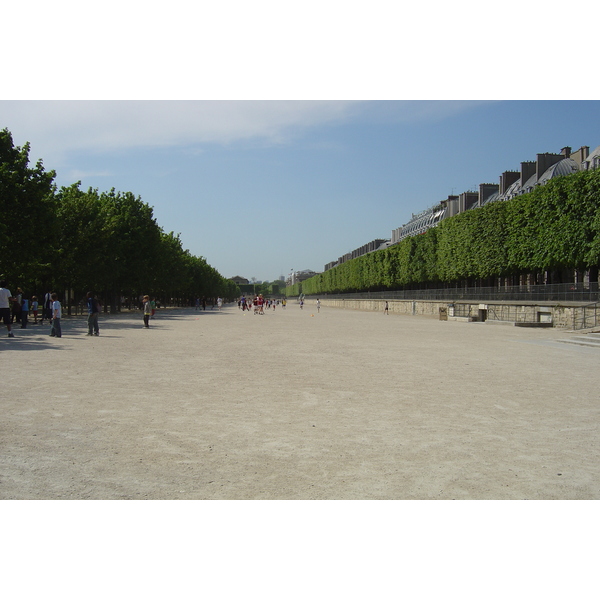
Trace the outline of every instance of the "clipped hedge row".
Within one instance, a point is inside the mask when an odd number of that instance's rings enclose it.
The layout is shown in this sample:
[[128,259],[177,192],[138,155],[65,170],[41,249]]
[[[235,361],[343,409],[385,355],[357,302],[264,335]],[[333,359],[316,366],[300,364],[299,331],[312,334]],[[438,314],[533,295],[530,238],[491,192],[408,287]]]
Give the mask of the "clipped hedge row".
[[445,220],[422,235],[408,238],[390,248],[358,257],[303,282],[301,291],[306,294],[337,293],[399,289],[437,283],[445,284],[472,279],[482,279],[563,269],[586,269],[600,265],[600,169],[557,178],[527,194],[506,202],[498,202],[465,212]]

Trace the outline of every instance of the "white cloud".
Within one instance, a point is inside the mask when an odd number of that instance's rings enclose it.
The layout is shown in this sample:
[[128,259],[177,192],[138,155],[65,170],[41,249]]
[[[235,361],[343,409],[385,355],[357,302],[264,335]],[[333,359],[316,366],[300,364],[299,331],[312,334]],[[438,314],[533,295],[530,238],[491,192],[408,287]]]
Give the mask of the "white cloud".
[[110,177],[114,175],[114,174],[106,170],[102,171],[83,171],[76,169],[72,169],[67,175],[69,180],[74,181],[83,180],[89,177]]
[[68,156],[78,152],[106,153],[136,148],[183,146],[194,152],[203,150],[199,146],[210,143],[227,144],[248,140],[271,144],[285,144],[311,128],[327,124],[353,121],[390,122],[440,119],[473,106],[474,102],[412,101],[360,102],[356,101],[106,101],[83,100],[49,101],[35,100],[25,101],[0,101],[0,128],[7,127],[12,133],[16,146],[31,142],[30,159],[34,161],[41,157],[50,169],[69,165]]
[[65,153],[84,150],[103,152],[139,147],[163,147],[209,143],[226,144],[241,140],[261,139],[271,143],[283,143],[291,135],[304,129],[345,118],[355,110],[354,103],[319,101],[314,102],[276,101],[2,101],[0,105],[0,127],[7,127],[12,133],[17,145],[30,141],[32,146],[31,157],[53,157],[53,162],[62,162]]

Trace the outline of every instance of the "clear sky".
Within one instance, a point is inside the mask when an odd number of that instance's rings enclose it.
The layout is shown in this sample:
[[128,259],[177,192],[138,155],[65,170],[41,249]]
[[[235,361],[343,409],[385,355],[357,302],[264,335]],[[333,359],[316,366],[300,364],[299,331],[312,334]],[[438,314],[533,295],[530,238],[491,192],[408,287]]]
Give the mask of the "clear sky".
[[0,101],[0,124],[11,131],[17,146],[30,141],[32,162],[42,157],[46,169],[55,169],[59,186],[81,181],[83,188],[130,191],[152,206],[158,222],[165,230],[180,233],[184,247],[205,259],[226,277],[241,276],[267,281],[300,269],[322,270],[325,264],[376,238],[390,238],[392,230],[406,223],[411,216],[451,194],[476,189],[479,183],[496,182],[504,170],[519,170],[521,161],[534,160],[537,152],[559,152],[562,147],[600,146],[600,101],[420,101]]
[[[325,264],[376,238],[386,239],[416,213],[447,197],[492,181],[542,152],[559,152],[562,147],[600,146],[600,104],[587,57],[592,49],[584,40],[595,39],[594,22],[578,15],[540,14],[538,3],[506,1],[502,11],[473,2],[430,3],[398,10],[397,3],[374,0],[366,12],[361,3],[305,2],[302,12],[270,0],[257,3],[232,2],[189,9],[193,4],[174,0],[167,9],[137,2],[107,2],[101,11],[73,2],[61,2],[32,11],[17,4],[6,6],[5,46],[18,48],[18,59],[5,62],[4,89],[0,98],[0,127],[10,129],[17,145],[31,142],[31,159],[57,171],[58,186],[81,181],[83,189],[130,191],[154,208],[155,217],[164,231],[180,233],[184,248],[205,259],[223,275],[272,280],[293,270],[322,270]],[[527,35],[506,35],[514,30],[515,20],[539,25],[527,29]]]

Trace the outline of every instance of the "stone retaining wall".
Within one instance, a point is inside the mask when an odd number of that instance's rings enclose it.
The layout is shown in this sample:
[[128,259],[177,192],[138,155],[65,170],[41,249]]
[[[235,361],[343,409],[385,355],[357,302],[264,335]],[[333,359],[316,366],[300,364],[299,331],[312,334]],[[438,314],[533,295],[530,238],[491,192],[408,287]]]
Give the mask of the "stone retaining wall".
[[[528,323],[545,322],[550,323],[557,328],[565,328],[569,329],[573,327],[574,312],[577,307],[561,305],[534,304],[520,305],[505,303],[490,303],[482,304],[478,303],[429,301],[388,300],[388,313],[405,314],[429,317],[438,319],[478,321],[482,316],[481,310],[485,310],[484,317],[487,322],[520,323]],[[320,298],[321,306],[326,306],[345,309],[378,312],[383,312],[386,300],[345,300]],[[316,305],[316,299],[305,299],[306,306],[312,306]],[[462,310],[458,311],[459,303]],[[456,311],[451,308],[456,306]]]

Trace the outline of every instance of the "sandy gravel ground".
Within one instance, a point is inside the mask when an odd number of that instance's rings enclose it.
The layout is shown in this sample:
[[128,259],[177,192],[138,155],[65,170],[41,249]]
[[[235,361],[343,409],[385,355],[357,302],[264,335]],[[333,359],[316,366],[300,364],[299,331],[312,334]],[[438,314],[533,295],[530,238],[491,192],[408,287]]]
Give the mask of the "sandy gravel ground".
[[15,329],[16,339],[0,338],[2,388],[0,432],[0,499],[600,499],[598,366],[600,350],[561,343],[571,333],[553,329],[528,329],[482,323],[443,322],[428,318],[323,308],[293,304],[261,316],[243,313],[230,304],[221,311],[163,310],[145,331],[139,314],[101,318],[101,337],[87,337],[85,318],[64,319],[62,339],[48,337],[48,328],[30,324],[27,330]]

